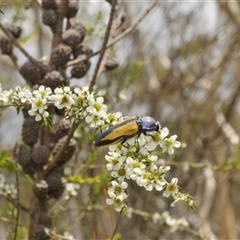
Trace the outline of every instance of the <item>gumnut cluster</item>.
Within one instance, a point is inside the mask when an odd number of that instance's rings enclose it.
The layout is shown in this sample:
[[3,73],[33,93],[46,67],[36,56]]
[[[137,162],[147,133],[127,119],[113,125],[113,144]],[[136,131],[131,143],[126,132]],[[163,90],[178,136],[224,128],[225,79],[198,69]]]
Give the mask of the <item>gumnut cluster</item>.
[[[22,30],[20,26],[12,25],[1,25],[0,38],[0,48],[2,55],[9,56],[21,75],[25,80],[32,92],[42,86],[50,88],[52,92],[59,87],[69,86],[71,79],[82,79],[87,73],[91,65],[90,59],[93,52],[92,48],[88,43],[84,41],[87,33],[84,25],[78,21],[76,17],[79,9],[79,4],[78,0],[61,1],[49,0],[38,1],[38,5],[41,10],[41,18],[43,25],[49,27],[52,33],[52,49],[47,60],[41,61],[32,57],[31,53],[27,53],[22,50],[19,39],[21,36]],[[56,164],[49,169],[49,165],[63,147],[68,136],[69,131],[72,127],[72,123],[64,118],[65,110],[57,108],[53,105],[47,108],[43,107],[45,116],[53,120],[47,127],[36,121],[36,117],[33,112],[29,112],[29,104],[24,106],[18,106],[22,111],[24,119],[22,127],[21,140],[23,140],[14,147],[13,153],[23,171],[33,179],[33,193],[40,206],[44,206],[51,199],[56,199],[60,198],[65,188],[66,182],[64,178],[64,165],[73,157],[76,147],[76,141],[72,138],[64,148]],[[51,222],[48,216],[41,216],[37,218],[34,230],[30,239],[50,239],[45,229],[51,227]],[[20,62],[15,52],[15,48],[19,48],[28,59],[24,62]],[[34,104],[39,107],[40,101],[40,95],[37,95]],[[110,64],[108,69],[112,69],[114,64]],[[23,97],[21,104],[24,104]],[[70,63],[74,60],[74,64]],[[46,92],[41,94],[47,94]]]

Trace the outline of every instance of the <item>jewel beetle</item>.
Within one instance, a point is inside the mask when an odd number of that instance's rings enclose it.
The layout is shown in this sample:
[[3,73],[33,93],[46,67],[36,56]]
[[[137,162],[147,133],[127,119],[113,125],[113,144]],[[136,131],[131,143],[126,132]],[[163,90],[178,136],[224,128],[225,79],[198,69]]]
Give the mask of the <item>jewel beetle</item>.
[[94,142],[94,145],[98,147],[114,144],[118,143],[119,141],[122,144],[128,139],[133,137],[137,135],[140,136],[141,133],[147,135],[147,132],[155,131],[158,132],[160,127],[160,123],[152,118],[148,116],[144,116],[140,117],[136,116],[132,116],[122,121],[111,127],[96,138]]

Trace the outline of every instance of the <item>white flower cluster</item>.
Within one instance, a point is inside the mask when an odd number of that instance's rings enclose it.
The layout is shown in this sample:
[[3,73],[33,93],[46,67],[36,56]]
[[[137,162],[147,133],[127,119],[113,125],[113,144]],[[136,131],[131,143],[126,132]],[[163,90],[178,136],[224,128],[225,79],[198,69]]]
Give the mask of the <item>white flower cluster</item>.
[[93,93],[89,91],[88,87],[79,88],[75,88],[72,90],[69,86],[55,88],[54,93],[49,87],[41,86],[36,90],[32,91],[26,87],[17,87],[13,90],[3,90],[0,84],[0,105],[4,105],[6,104],[18,106],[31,106],[29,111],[29,115],[34,116],[36,121],[43,120],[49,116],[47,109],[49,104],[53,104],[56,108],[61,109],[65,108],[68,118],[73,118],[75,122],[80,121],[84,119],[92,128],[99,128],[108,127],[114,124],[122,118],[122,113],[108,114],[107,111],[107,106],[102,102],[104,101],[103,97],[96,97]]
[[66,193],[64,197],[65,200],[69,200],[71,198],[69,197],[76,196],[78,195],[78,191],[80,187],[81,186],[77,183],[67,183],[65,189],[66,189]]
[[178,230],[183,230],[189,226],[189,224],[185,218],[181,218],[177,219],[171,217],[168,211],[166,211],[161,214],[161,215],[158,213],[156,213],[152,215],[152,219],[155,224],[167,224],[170,228],[170,230],[172,233]]
[[11,90],[7,91],[9,90],[3,90],[1,84],[0,85],[0,103],[8,103],[9,101],[9,99],[13,91]]
[[127,190],[127,184],[126,180],[130,179],[135,181],[139,186],[144,187],[146,191],[151,191],[154,189],[158,191],[163,191],[163,196],[167,197],[172,196],[173,198],[173,204],[179,200],[183,200],[189,203],[189,195],[180,193],[178,185],[177,184],[179,179],[173,178],[170,183],[166,181],[165,176],[166,172],[170,170],[170,166],[162,166],[159,162],[158,156],[151,154],[151,151],[155,150],[158,145],[162,148],[162,152],[166,151],[170,154],[174,154],[174,148],[180,147],[180,142],[176,141],[176,135],[168,137],[169,132],[167,128],[163,128],[158,132],[153,132],[148,135],[140,135],[140,137],[128,139],[124,144],[110,145],[108,155],[105,156],[107,162],[107,168],[110,172],[112,179],[111,186],[108,192],[109,197],[106,201],[106,203],[113,206],[118,212],[123,211],[128,212],[128,203],[124,200],[128,197]]
[[[108,154],[106,156],[107,164],[107,168],[110,172],[112,179],[110,188],[108,191],[109,198],[106,200],[107,204],[112,205],[118,212],[128,209],[128,205],[125,200],[128,196],[127,191],[128,186],[126,180],[130,179],[135,181],[139,186],[143,187],[148,191],[154,190],[163,191],[163,195],[166,197],[172,196],[173,200],[172,207],[177,201],[182,200],[186,202],[191,206],[193,202],[188,194],[183,194],[179,192],[178,182],[177,178],[173,178],[170,183],[165,180],[165,173],[170,170],[170,166],[163,166],[159,157],[150,153],[160,145],[163,153],[174,154],[174,149],[180,147],[180,142],[176,140],[177,135],[169,136],[169,130],[165,127],[156,132],[151,132],[147,135],[142,134],[136,138],[128,139],[124,144],[120,144],[110,146]],[[66,117],[75,122],[87,121],[91,128],[100,129],[108,128],[124,118],[121,113],[107,113],[107,107],[104,103],[103,97],[99,97],[89,91],[88,87],[71,89],[69,86],[55,88],[54,92],[48,87],[40,86],[39,89],[32,92],[27,88],[22,88],[18,87],[14,90],[7,91],[2,89],[0,85],[0,105],[8,103],[18,106],[30,105],[29,115],[35,116],[36,121],[45,120],[49,115],[47,109],[49,104],[52,104],[59,109],[66,109]]]
[[15,199],[17,194],[17,190],[14,184],[7,184],[6,181],[5,177],[1,172],[0,174],[0,195],[9,197],[13,199]]
[[63,235],[64,237],[64,239],[69,240],[74,240],[74,236],[72,235],[67,231],[65,231]]

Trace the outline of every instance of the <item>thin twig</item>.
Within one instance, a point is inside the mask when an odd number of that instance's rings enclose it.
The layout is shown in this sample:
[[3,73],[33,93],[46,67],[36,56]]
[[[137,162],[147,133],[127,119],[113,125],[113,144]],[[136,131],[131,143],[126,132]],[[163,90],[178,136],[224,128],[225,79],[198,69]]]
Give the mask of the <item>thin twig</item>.
[[[146,16],[152,9],[156,4],[157,2],[157,0],[154,0],[151,4],[142,14],[134,23],[133,25],[128,28],[115,38],[108,44],[107,43],[106,49],[110,47],[114,44],[120,40],[136,28],[137,26]],[[84,58],[79,59],[75,59],[71,61],[70,61],[64,66],[67,67],[74,65],[78,63],[83,62],[100,53],[101,51],[101,49]]]
[[[16,200],[16,219],[14,233],[14,240],[17,240],[18,231],[19,217],[19,182],[18,171],[15,172],[16,184],[17,193]],[[16,158],[15,160],[15,167],[17,171],[18,167],[18,166]]]
[[57,153],[52,160],[45,168],[45,173],[46,175],[56,166],[59,161],[60,160],[61,156],[66,149],[70,141],[73,136],[74,133],[77,128],[78,124],[73,124],[73,125],[69,132],[66,140],[63,145]]
[[[15,221],[13,221],[9,219],[4,217],[0,217],[0,221],[10,224],[15,224]],[[28,227],[24,224],[20,223],[18,225],[22,227],[26,228]]]
[[157,0],[154,0],[151,4],[142,14],[138,19],[138,20],[134,22],[134,24],[130,27],[128,28],[123,32],[111,41],[107,46],[107,48],[111,47],[111,46],[124,37],[136,28],[136,27],[146,16],[152,9],[156,4],[157,2]]
[[58,234],[53,231],[49,231],[49,235],[55,239],[62,240],[79,240],[71,237],[69,237]]
[[[29,102],[25,102],[27,103],[22,103],[18,105],[13,103],[0,103],[0,108],[16,107],[25,107],[33,105]],[[54,102],[50,101],[46,103],[46,105],[51,106],[55,105],[54,104]]]
[[64,0],[66,1],[60,1],[58,5],[58,12],[57,10],[58,16],[58,20],[55,29],[52,29],[53,33],[52,44],[52,49],[54,49],[62,40],[62,36],[61,38],[63,27],[63,21],[66,15],[67,8],[68,4],[68,0]]
[[119,214],[117,222],[111,237],[110,239],[113,240],[118,228],[120,221],[121,214],[120,216]]
[[[103,58],[100,65],[96,79],[97,82],[98,79],[105,70],[106,72],[106,70],[105,66],[108,59],[109,54],[110,52],[110,48],[106,48],[104,54]],[[118,14],[119,10],[119,6],[117,3],[117,7],[118,6],[116,10],[114,19],[112,25],[111,32],[110,30],[109,42],[113,37],[114,35],[115,37],[115,34],[117,27]]]
[[45,70],[43,66],[30,55],[19,43],[12,35],[8,30],[9,29],[5,28],[0,22],[0,28],[6,35],[17,48],[27,57],[29,61],[37,67],[42,70]]
[[21,204],[19,201],[18,204],[16,200],[4,195],[0,194],[0,198],[1,197],[5,199],[17,208],[17,204],[20,210],[21,208],[21,210],[26,212],[29,213],[29,209]]
[[93,89],[92,88],[95,84],[97,79],[98,73],[102,60],[103,59],[106,48],[109,38],[113,21],[115,12],[115,8],[117,3],[117,0],[112,0],[111,3],[112,8],[111,9],[108,25],[106,30],[104,40],[101,49],[99,58],[95,69],[93,77],[89,85],[89,89]]

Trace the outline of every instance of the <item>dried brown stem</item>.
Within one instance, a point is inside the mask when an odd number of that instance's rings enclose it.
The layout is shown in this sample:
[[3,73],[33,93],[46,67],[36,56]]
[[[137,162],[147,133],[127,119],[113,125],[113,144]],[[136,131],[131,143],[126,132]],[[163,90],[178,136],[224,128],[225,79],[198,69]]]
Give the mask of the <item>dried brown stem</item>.
[[89,86],[90,90],[95,85],[97,78],[100,66],[103,59],[107,44],[109,40],[111,29],[114,17],[115,12],[115,8],[117,4],[117,0],[112,0],[111,5],[112,6],[111,10],[108,25],[105,34],[104,40],[100,51],[100,55],[96,66],[94,74]]
[[[19,182],[18,171],[15,172],[16,186],[17,190],[16,205],[16,220],[14,232],[14,240],[18,239],[17,238],[18,232],[19,214],[20,203],[19,200]],[[16,161],[15,159],[15,166],[17,170],[18,168],[17,159]]]
[[20,210],[21,208],[21,210],[26,212],[29,213],[29,209],[21,204],[22,203],[18,203],[17,200],[11,198],[7,196],[5,196],[1,194],[0,193],[0,197],[4,198],[6,200],[16,207],[17,208],[18,206]]
[[[137,26],[146,16],[152,9],[156,4],[157,2],[158,1],[154,0],[150,5],[142,14],[134,23],[133,25],[128,28],[115,38],[108,44],[107,43],[106,49],[111,47],[114,44],[120,40],[135,29]],[[78,63],[83,62],[100,53],[101,51],[101,49],[93,53],[87,57],[79,59],[75,59],[71,61],[68,62],[65,67],[68,67]]]
[[61,156],[66,149],[70,141],[73,136],[74,133],[77,128],[78,125],[77,124],[73,124],[72,128],[71,129],[68,134],[67,138],[65,142],[58,152],[52,160],[45,168],[45,173],[46,175],[56,166],[59,161]]
[[[104,55],[100,65],[96,79],[98,80],[98,79],[105,70],[105,65],[108,59],[109,54],[110,50],[110,48],[106,48],[108,49],[105,49]],[[116,10],[115,16],[113,21],[111,30],[109,38],[109,40],[111,40],[115,34],[117,27],[117,23],[119,8],[119,4],[118,7]]]
[[62,35],[63,27],[63,21],[66,15],[67,8],[68,4],[68,0],[64,0],[66,1],[60,1],[58,7],[58,19],[57,23],[56,28],[54,31],[54,33],[52,41],[52,49],[56,47],[62,40],[61,35]]
[[[42,65],[31,56],[19,43],[12,35],[8,30],[9,29],[5,28],[0,22],[0,28],[6,35],[13,44],[27,57],[29,61],[37,67],[42,70],[45,70]],[[14,64],[16,65],[15,62]]]
[[[4,217],[0,217],[0,221],[11,224],[15,224],[15,221],[13,221],[9,219]],[[22,227],[26,228],[28,227],[24,224],[19,223],[18,225]]]

